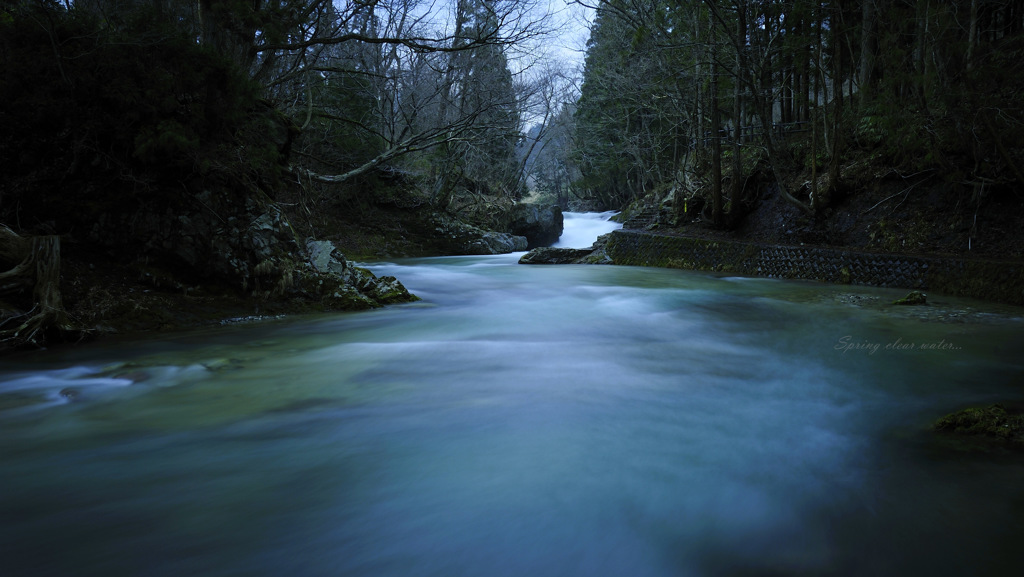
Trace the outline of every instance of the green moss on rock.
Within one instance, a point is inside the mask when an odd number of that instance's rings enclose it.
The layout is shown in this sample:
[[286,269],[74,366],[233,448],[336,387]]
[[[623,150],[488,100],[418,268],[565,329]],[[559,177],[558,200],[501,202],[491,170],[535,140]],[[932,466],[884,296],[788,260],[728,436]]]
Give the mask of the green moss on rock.
[[904,297],[893,302],[896,305],[923,305],[927,304],[926,295],[919,291],[912,291]]
[[934,429],[938,431],[964,435],[978,436],[1011,442],[1024,446],[1024,414],[1008,412],[1002,405],[995,404],[987,407],[971,407],[943,416],[934,423]]

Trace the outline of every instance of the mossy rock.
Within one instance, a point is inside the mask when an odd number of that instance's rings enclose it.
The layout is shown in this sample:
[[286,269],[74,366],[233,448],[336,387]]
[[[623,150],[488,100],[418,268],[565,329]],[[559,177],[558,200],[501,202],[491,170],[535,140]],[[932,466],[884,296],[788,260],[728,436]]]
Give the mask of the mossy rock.
[[362,293],[351,286],[342,285],[335,291],[322,299],[322,303],[326,306],[328,310],[338,310],[353,311],[366,310],[382,306],[370,297]]
[[927,299],[925,294],[919,291],[912,291],[904,298],[894,301],[893,304],[898,305],[923,305],[927,304]]
[[540,247],[534,249],[522,256],[518,262],[521,264],[533,265],[556,264],[576,264],[593,255],[594,249],[559,248],[551,247]]
[[377,278],[377,282],[370,294],[378,303],[385,304],[394,304],[419,301],[420,298],[408,292],[399,280],[393,276],[383,276]]
[[934,423],[934,430],[961,435],[969,435],[1010,442],[1024,448],[1024,414],[1009,412],[1000,404],[995,404],[987,407],[971,407],[943,416]]

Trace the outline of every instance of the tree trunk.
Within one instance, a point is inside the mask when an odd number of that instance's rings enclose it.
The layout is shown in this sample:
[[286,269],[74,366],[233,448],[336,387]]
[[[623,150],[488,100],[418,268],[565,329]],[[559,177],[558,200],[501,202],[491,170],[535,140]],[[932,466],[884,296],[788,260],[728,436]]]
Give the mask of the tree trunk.
[[[840,175],[840,160],[839,155],[842,144],[842,131],[841,120],[843,112],[843,66],[842,49],[838,41],[833,48],[833,59],[834,63],[833,78],[834,101],[832,108],[830,155],[830,161],[826,185],[824,190],[819,189],[812,201],[811,211],[819,213],[830,205],[833,191],[837,188]],[[840,23],[842,18],[841,5],[833,8],[833,20],[835,28],[835,34],[846,33],[845,28]]]
[[715,22],[711,20],[710,37],[709,36],[711,53],[710,71],[711,75],[710,94],[712,145],[712,180],[713,202],[713,219],[714,225],[719,228],[723,223],[722,172],[721,159],[720,112],[718,104],[718,54]]
[[744,49],[746,45],[746,23],[745,4],[737,2],[737,35],[736,39],[737,53],[737,68],[734,93],[733,120],[734,124],[733,141],[732,177],[730,196],[730,219],[733,225],[737,224],[741,213],[740,207],[744,181],[742,171],[742,159],[741,148],[743,116],[743,92],[746,64]]
[[260,7],[258,2],[248,6],[244,3],[228,6],[224,0],[200,0],[198,4],[201,32],[200,41],[215,52],[231,60],[243,71],[249,71],[256,56],[256,17]]
[[927,55],[928,45],[930,7],[929,2],[925,2],[923,6],[919,3],[918,8],[915,44],[915,48],[913,58],[916,77],[913,81],[915,85],[913,92],[923,110],[927,111],[928,107],[927,96],[927,77],[929,76]]
[[[814,83],[814,100],[815,114],[812,118],[812,122],[816,122],[819,116],[818,109],[827,109],[828,98],[827,91],[827,83],[825,79],[823,30],[825,22],[825,9],[822,2],[818,0],[816,14],[818,24],[816,34],[816,53]],[[827,130],[827,126],[823,123],[822,127],[823,133],[823,141],[827,147],[829,140],[829,136]]]
[[[756,105],[759,111],[763,143],[772,172],[775,177],[777,189],[781,197],[787,202],[798,208],[806,215],[813,215],[813,212],[808,205],[790,194],[783,178],[785,171],[781,169],[778,149],[776,145],[773,125],[774,115],[774,100],[772,58],[766,53],[761,64],[759,93],[755,98]],[[773,19],[770,12],[770,5],[764,4],[764,21],[769,24]],[[763,27],[765,38],[765,46],[770,44],[771,26],[767,24]]]
[[972,0],[970,10],[970,20],[968,38],[968,43],[965,58],[966,64],[966,68],[969,72],[973,69],[974,51],[978,36],[978,5],[977,0]]
[[0,273],[0,296],[20,295],[31,291],[32,306],[28,312],[10,315],[0,321],[0,341],[18,346],[23,345],[41,346],[51,341],[62,340],[71,333],[77,332],[69,321],[63,308],[59,286],[60,274],[60,237],[55,235],[26,238],[21,237],[5,226],[0,225],[0,262],[14,266],[7,271]]
[[874,30],[875,22],[875,13],[874,0],[864,0],[862,7],[862,23],[861,54],[859,88],[862,108],[866,105],[871,96],[873,85],[875,50]]
[[809,120],[809,103],[811,46],[809,32],[811,25],[810,13],[801,12],[798,37],[801,43],[798,52],[798,72],[800,81],[797,95],[798,121],[805,122]]

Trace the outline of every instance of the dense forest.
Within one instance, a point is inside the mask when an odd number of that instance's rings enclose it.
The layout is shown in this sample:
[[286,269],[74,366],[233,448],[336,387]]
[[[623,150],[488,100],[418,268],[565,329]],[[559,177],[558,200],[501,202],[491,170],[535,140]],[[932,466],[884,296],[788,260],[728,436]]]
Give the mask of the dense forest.
[[[538,218],[523,206],[658,211],[657,225],[672,227],[698,222],[711,233],[726,231],[777,240],[779,231],[802,231],[797,241],[870,245],[887,250],[981,249],[989,255],[1019,257],[1020,244],[985,240],[1018,229],[1024,179],[1024,3],[1010,0],[769,0],[747,1],[580,0],[594,14],[582,75],[546,55],[562,26],[545,5],[528,0],[344,0],[3,0],[0,7],[0,266],[3,338],[35,342],[134,314],[138,329],[175,324],[164,311],[228,296],[257,311],[363,307],[412,298],[394,279],[382,281],[345,258],[519,251],[526,227]],[[150,289],[177,294],[176,301],[145,301]]]
[[[642,197],[674,200],[675,217],[698,214],[718,228],[740,228],[768,189],[804,218],[823,220],[847,197],[861,194],[887,178],[895,183],[887,189],[898,200],[928,191],[931,205],[972,216],[993,198],[1019,216],[1019,190],[1024,181],[1024,99],[1024,3],[1007,0],[883,0],[701,1],[615,0],[597,4],[581,95],[574,115],[575,147],[572,154],[576,185],[607,206],[622,206]],[[881,209],[870,216],[881,220]]]
[[569,84],[531,52],[535,40],[548,32],[545,15],[529,3],[505,0],[470,0],[432,5],[403,0],[380,2],[308,0],[257,2],[226,1],[28,0],[0,4],[0,135],[0,228],[4,338],[43,343],[48,327],[88,326],[141,309],[138,325],[157,326],[176,323],[166,311],[183,303],[133,302],[126,292],[174,291],[194,299],[240,296],[250,308],[359,308],[411,298],[397,282],[381,282],[344,258],[385,253],[510,252],[523,237],[509,234],[512,207],[526,189],[523,160],[541,138],[523,139],[525,115],[538,120]]

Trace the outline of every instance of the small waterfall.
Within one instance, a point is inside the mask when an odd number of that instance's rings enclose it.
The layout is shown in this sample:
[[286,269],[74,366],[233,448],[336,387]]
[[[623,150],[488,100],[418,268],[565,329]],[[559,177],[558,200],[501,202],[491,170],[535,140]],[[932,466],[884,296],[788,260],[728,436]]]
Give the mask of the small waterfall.
[[563,213],[564,223],[564,230],[558,241],[552,246],[560,248],[588,248],[595,242],[598,236],[609,233],[622,227],[620,223],[613,222],[609,220],[618,213],[613,211],[598,213],[581,213],[567,212]]

